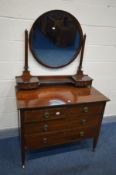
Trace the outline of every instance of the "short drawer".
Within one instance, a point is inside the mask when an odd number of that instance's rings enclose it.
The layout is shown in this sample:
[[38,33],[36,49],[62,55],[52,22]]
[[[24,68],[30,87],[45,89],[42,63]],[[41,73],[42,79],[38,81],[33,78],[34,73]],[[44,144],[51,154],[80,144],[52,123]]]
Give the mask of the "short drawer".
[[102,114],[104,109],[104,104],[102,103],[88,103],[86,104],[82,104],[75,106],[69,107],[69,109],[67,109],[68,115],[66,116],[70,118],[68,119],[73,118],[73,119],[79,117],[81,118],[82,116],[85,117],[92,116],[92,115],[94,116],[98,114]]
[[56,132],[48,134],[40,134],[36,135],[38,134],[29,135],[25,135],[24,139],[25,145],[25,149],[35,149],[40,148],[47,147],[55,145],[62,144],[66,142],[65,137],[65,132],[61,131],[63,132]]
[[30,110],[24,111],[24,117],[23,115],[24,119],[25,124],[26,123],[31,122],[46,121],[58,119],[64,118],[66,117],[65,113],[66,115],[66,110],[63,108],[52,108],[48,109],[44,109]]

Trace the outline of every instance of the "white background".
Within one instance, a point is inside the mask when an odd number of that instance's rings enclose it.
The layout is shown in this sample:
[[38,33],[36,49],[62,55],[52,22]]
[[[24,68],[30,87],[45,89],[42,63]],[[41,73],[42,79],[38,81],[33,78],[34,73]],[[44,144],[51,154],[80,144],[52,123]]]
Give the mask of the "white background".
[[[26,29],[30,30],[31,26],[36,18],[37,18],[43,13],[49,10],[58,9],[65,10],[71,13],[78,19],[82,26],[83,31],[87,34],[87,38],[85,51],[83,68],[85,73],[94,78],[93,85],[95,87],[112,100],[107,103],[104,118],[112,115],[116,115],[116,0],[0,0],[0,129],[14,128],[18,126],[15,95],[15,76],[21,75],[23,69],[24,63],[24,30]],[[38,64],[31,55],[29,52],[29,61],[30,71],[34,74],[41,75],[74,74],[76,70],[76,64],[78,60],[76,60],[70,65],[64,68],[60,69],[56,71],[45,68]]]

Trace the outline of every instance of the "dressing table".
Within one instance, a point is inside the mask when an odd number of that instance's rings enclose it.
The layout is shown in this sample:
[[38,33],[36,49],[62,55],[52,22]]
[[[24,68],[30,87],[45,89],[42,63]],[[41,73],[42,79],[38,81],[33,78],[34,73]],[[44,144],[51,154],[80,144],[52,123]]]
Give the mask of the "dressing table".
[[[72,143],[80,141],[89,138],[93,138],[93,151],[95,149],[100,131],[101,124],[103,116],[106,103],[109,99],[99,92],[99,91],[92,87],[92,78],[84,74],[82,69],[83,57],[86,35],[84,35],[80,24],[78,20],[71,14],[67,12],[60,10],[53,10],[45,13],[40,16],[34,23],[28,37],[28,30],[25,31],[25,63],[24,70],[22,75],[16,77],[16,95],[17,107],[19,115],[20,121],[19,123],[21,144],[22,165],[24,169],[25,161],[25,155],[27,151],[32,150],[51,147],[56,145],[60,145]],[[28,45],[29,45],[31,53],[38,63],[44,66],[48,69],[59,69],[70,64],[75,59],[79,59],[79,64],[75,75],[49,76],[35,76],[30,73],[28,69]]]

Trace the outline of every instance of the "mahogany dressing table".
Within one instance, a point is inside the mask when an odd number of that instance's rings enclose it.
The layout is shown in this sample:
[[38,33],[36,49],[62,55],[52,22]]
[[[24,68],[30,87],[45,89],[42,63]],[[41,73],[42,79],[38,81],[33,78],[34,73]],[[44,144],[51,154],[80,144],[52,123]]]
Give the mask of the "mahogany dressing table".
[[83,33],[80,24],[76,18],[67,12],[59,10],[52,10],[41,15],[34,23],[31,29],[29,36],[29,44],[31,52],[34,57],[39,63],[48,68],[55,69],[63,67],[69,64],[80,54],[80,58],[78,67],[77,71],[75,75],[59,76],[32,76],[28,69],[28,30],[25,31],[25,63],[24,70],[22,76],[16,76],[16,94],[17,108],[19,113],[20,119],[20,129],[21,147],[22,163],[23,169],[25,164],[25,153],[30,150],[32,150],[51,147],[56,145],[60,145],[77,142],[84,139],[91,138],[93,139],[93,151],[95,149],[100,131],[101,124],[103,116],[106,103],[109,99],[99,92],[99,91],[92,87],[92,80],[89,76],[84,74],[82,70],[82,66],[83,58],[84,48],[86,37]]

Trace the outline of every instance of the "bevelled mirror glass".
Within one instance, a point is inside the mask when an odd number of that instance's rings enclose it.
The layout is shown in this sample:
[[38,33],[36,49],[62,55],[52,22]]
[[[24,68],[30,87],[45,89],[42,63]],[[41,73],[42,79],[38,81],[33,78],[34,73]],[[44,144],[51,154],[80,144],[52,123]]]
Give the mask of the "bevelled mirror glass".
[[29,38],[30,49],[35,59],[41,64],[47,67],[52,68],[59,68],[67,65],[73,61],[78,55],[81,49],[83,38],[83,34],[80,23],[78,21],[74,16],[67,12],[60,10],[53,10],[47,12],[43,14],[36,20],[32,26],[30,33]]

